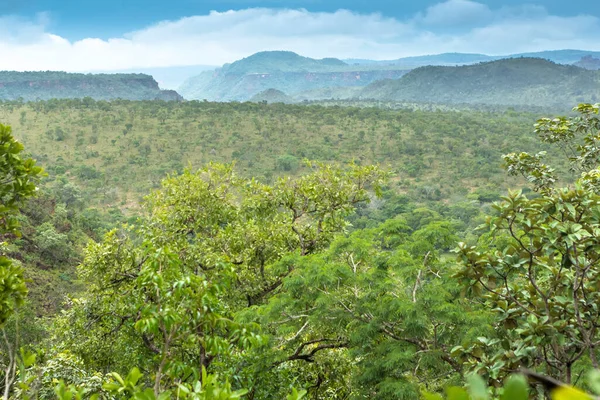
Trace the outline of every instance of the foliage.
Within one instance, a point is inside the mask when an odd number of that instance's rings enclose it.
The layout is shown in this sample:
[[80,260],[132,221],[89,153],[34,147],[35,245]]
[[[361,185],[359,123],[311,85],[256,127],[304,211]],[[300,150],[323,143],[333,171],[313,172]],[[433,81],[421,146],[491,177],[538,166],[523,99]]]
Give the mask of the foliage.
[[[597,327],[600,316],[598,312],[598,261],[600,246],[600,198],[596,192],[595,170],[584,172],[571,188],[554,188],[555,177],[551,168],[526,154],[505,156],[510,173],[523,173],[542,194],[531,199],[519,192],[512,192],[499,203],[494,205],[495,215],[489,219],[490,231],[483,236],[478,246],[459,245],[458,253],[463,269],[458,275],[476,296],[482,296],[486,305],[494,310],[497,336],[479,339],[476,343],[457,347],[454,353],[470,364],[472,369],[498,383],[506,373],[524,366],[542,370],[547,374],[571,384],[574,371],[580,371],[590,365],[598,369],[597,352],[598,333]],[[580,171],[597,166],[598,152],[594,145],[600,125],[597,116],[598,106],[580,105],[577,109],[582,116],[569,118],[541,119],[535,127],[542,140],[559,145],[567,152],[574,150],[574,155],[569,158],[573,170]],[[575,147],[572,143],[579,135],[583,135],[583,143]]]
[[[548,374],[571,382],[572,370],[583,356],[589,357],[593,365],[597,367],[595,343],[599,338],[595,328],[600,316],[597,311],[598,293],[594,288],[598,285],[597,278],[600,271],[596,271],[599,246],[600,197],[579,188],[574,190],[562,190],[552,195],[530,199],[519,193],[511,193],[502,203],[495,206],[497,216],[490,221],[490,237],[495,239],[492,246],[480,249],[462,244],[458,249],[465,270],[459,276],[471,285],[475,293],[484,293],[487,303],[496,311],[499,338],[491,341],[482,340],[469,349],[459,349],[473,355],[479,372],[485,372],[493,379],[501,378],[500,370],[513,370],[523,365],[544,367]],[[492,349],[499,344],[503,350],[494,357],[477,356],[477,352]]]
[[[401,399],[415,398],[421,386],[435,389],[449,382],[460,380],[461,367],[450,356],[450,350],[456,340],[485,332],[486,317],[480,308],[462,302],[459,287],[449,284],[449,267],[439,258],[453,240],[452,229],[447,229],[442,222],[435,221],[412,230],[401,217],[384,223],[378,229],[356,232],[349,237],[337,239],[326,253],[307,258],[286,281],[283,292],[275,297],[268,305],[264,324],[278,328],[279,348],[296,350],[281,361],[289,364],[306,356],[309,361],[316,356],[302,343],[311,343],[313,350],[326,346],[348,348],[354,367],[348,374],[353,384],[350,393],[371,398]],[[323,371],[323,381],[335,379]]]
[[[567,380],[594,366],[597,318],[596,277],[598,206],[595,136],[597,132],[596,106],[580,106],[581,116],[540,122],[535,128],[546,143],[535,145],[519,130],[534,117],[513,110],[500,114],[432,112],[282,105],[97,101],[2,102],[1,115],[30,130],[21,134],[34,145],[31,151],[49,163],[50,177],[37,198],[18,208],[22,235],[3,247],[3,252],[26,270],[32,297],[4,326],[11,351],[1,360],[17,397],[62,398],[219,398],[351,398],[411,399],[463,383],[464,372],[476,369],[493,387],[469,379],[473,398],[485,398],[481,390],[501,397],[504,377],[524,366]],[[524,181],[499,177],[489,161],[520,143],[533,152],[505,158],[512,173],[522,174],[539,189],[510,192],[501,203],[492,205],[507,187]],[[572,171],[584,173],[569,189],[553,188]],[[377,160],[395,164],[397,177],[369,164]],[[567,144],[577,152],[562,163],[556,156]],[[461,265],[454,264],[449,252],[460,239]],[[491,214],[486,232],[475,232],[485,212]],[[139,208],[134,197],[154,187]],[[357,160],[343,168],[331,161],[340,158]],[[330,163],[298,161],[312,155]],[[209,162],[238,160],[234,165]],[[28,349],[37,350],[34,364]],[[449,392],[465,397],[459,388]]]
[[[541,118],[535,125],[535,130],[540,140],[558,147],[567,158],[572,172],[581,174],[581,183],[587,190],[596,191],[597,167],[600,160],[600,149],[597,143],[599,139],[600,123],[599,112],[600,104],[581,104],[572,110],[580,114],[575,117]],[[544,152],[534,156],[524,153],[518,154],[509,154],[504,157],[508,172],[513,175],[520,174],[535,184],[535,189],[545,192],[550,192],[558,178],[553,168],[541,162]]]
[[[387,110],[377,108],[331,107],[275,104],[189,102],[179,103],[172,102],[84,101],[74,99],[27,103],[7,102],[0,106],[0,118],[13,124],[31,154],[46,165],[49,175],[48,186],[55,186],[62,203],[78,202],[100,208],[117,207],[127,214],[135,214],[139,199],[159,186],[166,173],[181,173],[187,164],[197,169],[211,162],[236,163],[240,175],[270,184],[281,176],[301,176],[311,171],[301,163],[296,170],[284,171],[278,164],[278,158],[288,155],[300,160],[305,158],[329,163],[354,161],[362,165],[391,165],[396,176],[390,190],[407,196],[416,201],[432,203],[444,199],[459,200],[479,188],[490,185],[498,192],[522,185],[522,180],[507,179],[498,167],[500,155],[518,150],[533,152],[548,150],[547,159],[555,163],[557,153],[528,135],[537,115],[513,111],[492,113],[462,111]],[[59,127],[66,135],[61,143],[48,138],[44,133]],[[20,116],[24,110],[27,114],[27,120],[21,125]],[[569,167],[558,164],[557,171],[563,173]]]
[[[0,124],[0,237],[4,238],[8,235],[19,235],[18,223],[15,217],[18,212],[18,208],[25,199],[34,195],[36,188],[36,183],[42,173],[42,169],[36,165],[34,159],[22,157],[23,146],[13,138],[10,127]],[[13,262],[0,253],[0,326],[4,324],[17,307],[22,304],[27,292],[20,267],[16,266]]]
[[273,187],[237,177],[231,166],[214,164],[195,172],[187,170],[181,175],[164,179],[162,189],[147,197],[148,219],[137,228],[109,232],[102,243],[89,245],[80,272],[87,284],[88,294],[74,304],[55,325],[56,334],[63,346],[78,354],[91,369],[121,371],[137,366],[155,371],[153,389],[155,395],[195,378],[200,379],[201,368],[231,372],[230,360],[268,344],[257,324],[236,320],[236,312],[264,303],[280,289],[283,281],[295,267],[284,262],[285,256],[304,257],[326,248],[336,234],[346,226],[344,217],[352,212],[354,204],[368,200],[368,187],[378,191],[387,174],[375,167],[350,166],[347,170],[320,164],[308,164],[315,172],[295,180],[281,179]]

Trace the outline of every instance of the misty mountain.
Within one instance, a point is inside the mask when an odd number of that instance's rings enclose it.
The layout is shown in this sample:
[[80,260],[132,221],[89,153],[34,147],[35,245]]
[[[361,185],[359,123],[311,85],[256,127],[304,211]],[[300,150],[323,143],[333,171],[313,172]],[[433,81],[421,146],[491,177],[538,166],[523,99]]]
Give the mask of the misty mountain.
[[400,68],[360,67],[351,66],[338,59],[330,58],[319,60],[300,56],[293,52],[275,51],[258,53],[213,71],[204,72],[187,80],[178,90],[186,99],[205,99],[213,101],[245,101],[250,99],[255,95],[268,89],[275,89],[281,91],[287,95],[293,95],[304,91],[332,87],[363,87],[380,79],[396,79],[408,72]]
[[579,61],[573,64],[579,67],[591,70],[600,70],[600,58],[595,58],[590,55],[589,55],[582,57]]
[[600,97],[600,72],[587,70],[571,65],[563,65],[539,58],[511,58],[464,66],[430,66],[417,68],[397,80],[388,80],[376,82],[363,89],[359,97],[378,100],[457,104],[530,105],[553,107],[567,109],[580,102],[596,102]]
[[589,56],[596,57],[600,57],[600,52],[596,51],[576,50],[567,50],[556,50],[537,52],[521,53],[505,55],[498,55],[494,56],[483,54],[459,53],[445,53],[433,55],[429,55],[406,57],[393,60],[385,60],[381,61],[364,59],[348,59],[343,61],[349,64],[355,64],[364,66],[369,65],[373,65],[402,66],[412,68],[431,65],[463,65],[509,58],[540,58],[562,64],[573,64],[579,61],[583,57]]
[[285,72],[325,72],[337,70],[341,67],[347,66],[347,64],[340,60],[335,58],[327,58],[319,60],[301,56],[291,51],[268,51],[257,53],[232,63],[223,65],[221,69],[224,74],[255,74]]

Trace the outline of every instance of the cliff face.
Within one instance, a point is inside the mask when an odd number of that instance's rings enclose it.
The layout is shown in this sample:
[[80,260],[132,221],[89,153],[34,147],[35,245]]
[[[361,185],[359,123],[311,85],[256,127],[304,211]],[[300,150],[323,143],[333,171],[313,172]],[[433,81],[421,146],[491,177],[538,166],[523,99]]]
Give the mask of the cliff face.
[[213,101],[245,101],[250,99],[255,95],[269,89],[276,89],[288,95],[292,95],[310,90],[334,87],[360,87],[365,86],[377,80],[386,79],[398,79],[408,71],[398,70],[376,70],[329,72],[307,72],[303,71],[291,72],[256,73],[236,74],[221,70],[216,70],[211,74],[207,73],[189,80],[179,88],[179,92],[187,99],[205,99]]
[[43,72],[22,72],[0,71],[0,100],[15,100],[21,98],[26,101],[45,100],[56,98],[77,98],[90,97],[96,100],[110,100],[119,98],[129,100],[151,100],[155,99],[172,100],[182,100],[181,96],[173,91],[162,91],[155,80],[151,76],[142,74],[75,74],[51,71]]

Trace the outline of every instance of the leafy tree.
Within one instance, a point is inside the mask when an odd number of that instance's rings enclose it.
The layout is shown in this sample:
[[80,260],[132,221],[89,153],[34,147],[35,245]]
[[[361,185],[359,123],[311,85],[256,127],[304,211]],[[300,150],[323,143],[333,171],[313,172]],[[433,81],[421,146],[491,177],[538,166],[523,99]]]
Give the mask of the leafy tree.
[[154,371],[153,391],[156,395],[180,382],[189,382],[200,378],[202,368],[238,376],[257,370],[231,372],[240,366],[230,364],[249,350],[268,344],[268,339],[255,323],[236,319],[239,312],[265,303],[282,288],[283,281],[296,267],[286,261],[286,257],[305,257],[325,249],[336,234],[346,227],[345,217],[353,211],[354,205],[369,200],[368,187],[379,188],[387,174],[377,168],[352,166],[347,170],[320,164],[307,164],[314,172],[295,180],[281,178],[273,187],[237,177],[232,166],[212,164],[196,172],[186,170],[182,175],[165,178],[161,189],[147,197],[148,216],[139,227],[109,232],[102,243],[89,245],[79,272],[88,285],[88,293],[74,302],[72,307],[56,325],[55,330],[61,338],[59,347],[72,350],[91,368],[103,371],[125,371],[134,366]]
[[[440,257],[454,238],[453,231],[439,221],[433,221],[415,230],[411,229],[402,217],[385,222],[377,229],[356,231],[350,236],[337,238],[327,251],[304,259],[291,259],[286,262],[298,265],[285,282],[283,290],[264,307],[264,325],[275,331],[278,366],[299,363],[328,365],[322,353],[328,350],[337,365],[348,364],[352,367],[345,371],[326,369],[316,371],[324,388],[336,380],[349,381],[344,390],[327,397],[344,399],[348,396],[389,399],[410,399],[418,397],[421,388],[435,390],[448,384],[460,382],[462,366],[449,355],[455,343],[466,337],[474,338],[485,331],[486,315],[477,305],[463,301],[459,286],[450,277],[451,271]],[[273,371],[274,380],[281,380],[282,371]]]
[[[581,105],[575,109],[581,114],[577,117],[540,120],[535,129],[542,140],[558,145],[567,152],[574,151],[569,160],[574,171],[583,171],[580,178],[567,188],[555,188],[554,184],[558,179],[554,169],[541,162],[540,157],[524,153],[506,155],[505,159],[510,173],[522,173],[541,194],[531,199],[519,192],[512,192],[499,203],[494,205],[495,215],[489,218],[490,232],[482,236],[478,246],[460,245],[458,251],[463,269],[458,275],[468,286],[474,295],[480,295],[487,306],[494,310],[497,335],[455,349],[455,354],[468,362],[474,370],[498,382],[510,371],[523,367],[535,368],[568,383],[573,382],[573,375],[589,365],[598,368],[598,355],[600,312],[597,305],[600,299],[600,262],[600,197],[598,193],[598,163],[600,151],[596,145],[600,132],[598,105]],[[572,144],[582,138],[581,145]]]
[[[23,145],[16,141],[12,135],[10,127],[0,124],[0,237],[3,241],[0,245],[0,328],[3,328],[6,322],[20,305],[24,302],[27,292],[22,269],[4,255],[4,240],[19,235],[17,218],[19,207],[25,200],[35,194],[36,184],[42,173],[42,169],[35,165],[35,161],[22,155]],[[3,391],[5,400],[7,399],[15,379],[18,355],[17,350],[18,342],[11,344],[7,338],[6,332],[3,330],[7,353],[5,362]]]
[[[16,217],[20,205],[28,198],[35,194],[36,184],[42,173],[42,169],[36,165],[34,160],[30,158],[24,158],[22,154],[23,145],[16,141],[12,135],[10,127],[0,124],[0,238],[6,239],[11,236],[19,236],[18,223]],[[15,265],[7,258],[0,254],[0,326],[4,324],[17,307],[22,303],[27,293],[21,269]]]
[[[529,378],[530,382],[541,383],[545,392],[551,400],[592,400],[594,397],[586,393],[545,376],[534,373],[530,371],[523,371],[524,374],[513,375],[507,379],[503,386],[499,389],[500,395],[497,397],[492,397],[490,393],[492,391],[478,375],[474,374],[467,377],[467,388],[455,387],[447,387],[445,399],[450,400],[488,400],[492,398],[497,398],[500,400],[527,400],[531,398],[528,382],[526,378]],[[589,383],[595,393],[600,391],[598,384],[598,374],[596,370],[588,376]],[[424,398],[427,400],[442,400],[445,398],[438,394],[425,393]]]

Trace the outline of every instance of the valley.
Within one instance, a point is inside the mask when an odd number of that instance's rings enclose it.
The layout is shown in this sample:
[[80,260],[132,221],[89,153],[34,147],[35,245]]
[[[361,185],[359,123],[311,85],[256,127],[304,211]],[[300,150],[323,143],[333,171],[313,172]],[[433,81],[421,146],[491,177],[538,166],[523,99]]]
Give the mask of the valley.
[[[600,269],[600,124],[598,51],[553,50],[494,57],[478,53],[445,53],[378,61],[366,59],[309,58],[290,51],[261,51],[214,69],[205,65],[132,68],[119,73],[0,72],[0,327],[4,340],[0,347],[0,386],[6,399],[191,399],[382,399],[470,400],[589,399],[598,389]],[[213,13],[221,19],[233,13]]]

